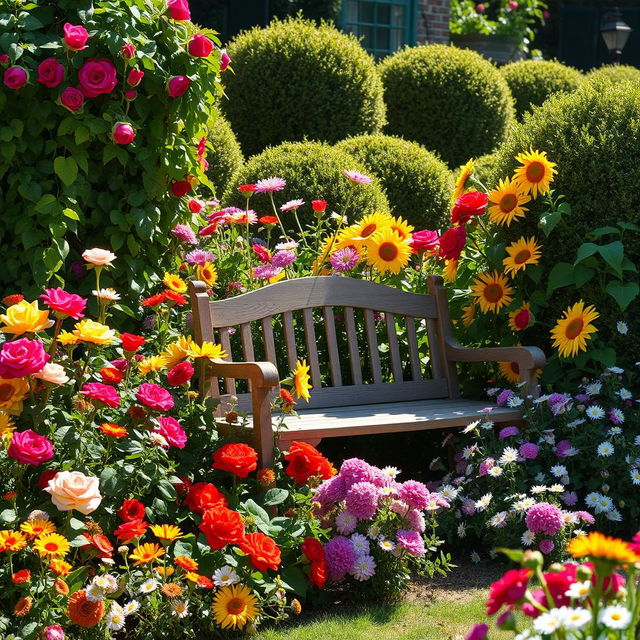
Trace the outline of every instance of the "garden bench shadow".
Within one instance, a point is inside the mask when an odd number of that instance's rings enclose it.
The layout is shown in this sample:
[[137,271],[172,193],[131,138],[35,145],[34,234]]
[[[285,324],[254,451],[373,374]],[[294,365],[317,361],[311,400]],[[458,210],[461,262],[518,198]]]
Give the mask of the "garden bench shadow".
[[[487,413],[489,403],[461,398],[456,367],[457,362],[516,362],[527,393],[537,396],[538,388],[534,371],[544,366],[545,356],[538,347],[465,348],[454,339],[446,292],[441,276],[428,276],[428,294],[415,294],[372,282],[337,276],[321,276],[282,281],[229,299],[211,301],[203,282],[190,283],[194,340],[220,343],[230,359],[209,361],[201,378],[201,394],[221,399],[221,407],[228,406],[232,396],[238,397],[238,408],[251,412],[252,439],[263,465],[272,464],[275,434],[280,448],[286,449],[294,439],[316,445],[324,438],[398,432],[465,426],[475,419],[489,418],[496,423],[519,422],[522,418],[519,409],[494,407]],[[286,428],[274,433],[271,404],[280,384],[281,372],[294,369],[299,358],[305,358],[310,368],[312,391],[308,406],[299,401],[299,417],[285,417]],[[236,353],[239,361],[230,360]]]

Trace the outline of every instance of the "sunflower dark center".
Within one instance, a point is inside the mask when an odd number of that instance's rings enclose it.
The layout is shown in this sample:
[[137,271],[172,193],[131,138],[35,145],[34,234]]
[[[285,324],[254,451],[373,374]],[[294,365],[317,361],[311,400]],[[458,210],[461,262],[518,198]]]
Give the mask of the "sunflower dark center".
[[389,242],[385,242],[380,245],[378,251],[379,255],[382,260],[389,262],[391,262],[397,258],[399,252],[397,246],[393,243]]
[[530,249],[523,249],[514,256],[514,260],[515,264],[520,265],[526,263],[532,256]]
[[370,223],[364,227],[361,233],[361,237],[367,237],[374,233],[377,229],[377,225],[374,223]]
[[535,161],[528,166],[526,170],[526,176],[529,182],[539,182],[544,177],[545,173],[545,167],[541,162]]
[[503,196],[500,202],[500,207],[503,212],[508,213],[510,212],[517,206],[518,202],[517,196],[514,194],[507,194]]
[[0,402],[4,402],[9,400],[13,395],[14,391],[13,387],[9,384],[0,385]]
[[233,598],[227,602],[227,610],[229,614],[234,615],[239,615],[244,610],[245,606],[243,600],[239,598]]
[[501,286],[496,283],[492,283],[485,288],[484,293],[485,299],[491,303],[495,303],[501,300],[503,294],[503,290]]
[[584,321],[580,318],[575,318],[568,323],[565,330],[565,334],[566,338],[570,339],[574,339],[578,337],[581,333],[583,329],[584,325]]

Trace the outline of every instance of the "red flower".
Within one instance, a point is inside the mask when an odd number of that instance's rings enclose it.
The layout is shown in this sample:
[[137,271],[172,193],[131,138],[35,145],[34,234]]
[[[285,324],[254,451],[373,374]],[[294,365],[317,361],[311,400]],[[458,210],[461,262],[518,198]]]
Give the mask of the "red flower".
[[238,191],[246,195],[246,194],[250,194],[254,192],[256,188],[256,184],[246,184],[238,186]]
[[262,263],[266,263],[270,262],[271,258],[271,254],[268,249],[261,245],[253,244],[252,248],[254,252]]
[[24,296],[21,294],[14,294],[7,296],[2,299],[2,303],[6,306],[11,306],[20,302],[24,300]]
[[311,445],[307,443],[294,441],[284,456],[288,463],[286,470],[286,474],[295,479],[297,486],[303,485],[311,476],[320,476],[324,479],[330,478],[333,473],[332,468],[328,460]]
[[136,352],[140,347],[146,343],[146,339],[139,335],[127,333],[122,333],[120,337],[122,345],[124,351],[132,352]]
[[172,386],[179,386],[189,382],[194,374],[194,369],[190,362],[186,361],[183,361],[172,368],[167,374],[167,382]]
[[213,454],[213,468],[231,473],[241,478],[246,478],[248,474],[257,468],[258,453],[251,447],[242,443],[230,443],[224,445]]
[[532,573],[529,569],[521,569],[517,570],[513,569],[506,572],[501,579],[491,585],[489,598],[486,604],[487,610],[487,615],[492,615],[499,611],[503,605],[512,605],[516,604],[522,600],[527,589],[529,579]]
[[80,393],[84,396],[110,407],[115,408],[119,406],[120,402],[120,397],[117,391],[112,386],[100,383],[85,383],[80,391]]
[[186,297],[176,292],[169,290],[164,292],[167,300],[172,302],[178,306],[183,306],[187,301]]
[[412,235],[410,243],[414,251],[421,252],[419,251],[426,252],[424,251],[434,252],[438,247],[440,239],[437,231],[427,230],[423,230],[413,233]]
[[138,86],[143,78],[145,74],[144,72],[136,68],[132,68],[129,73],[127,80],[128,85],[134,87]]
[[29,569],[21,569],[12,575],[12,582],[15,584],[22,584],[31,580],[31,573]]
[[325,586],[327,578],[327,566],[323,546],[316,538],[306,537],[301,547],[306,558],[310,561],[310,567],[309,578],[311,585],[321,589]]
[[192,190],[192,186],[190,182],[185,180],[186,181],[177,181],[172,183],[171,188],[172,193],[177,197],[183,197]]
[[213,42],[203,34],[194,34],[189,42],[188,47],[189,54],[195,57],[208,57],[213,50]]
[[440,238],[440,245],[439,254],[441,258],[449,260],[458,260],[466,242],[466,231],[464,226],[457,226],[459,227],[454,227],[445,232]]
[[180,482],[173,483],[173,485],[179,495],[185,495],[189,491],[193,484],[191,480],[188,476],[180,476]]
[[196,583],[199,587],[207,589],[213,589],[215,585],[214,584],[212,580],[206,576],[202,575],[198,575]]
[[57,474],[59,470],[47,470],[42,472],[38,478],[37,484],[40,489],[44,490],[48,485],[49,481],[53,479]]
[[44,294],[39,296],[44,302],[48,306],[54,311],[62,315],[68,316],[74,319],[79,319],[84,317],[84,312],[87,302],[87,300],[75,294],[68,293],[60,288],[46,289]]
[[194,199],[190,199],[188,205],[190,212],[194,213],[198,213],[202,210],[203,206],[198,200]]
[[145,418],[146,414],[144,408],[136,406],[133,406],[128,409],[126,413],[128,417],[129,417],[133,420],[139,421]]
[[129,522],[135,520],[143,520],[145,517],[145,507],[138,499],[128,499],[124,500],[120,508],[117,512],[118,515],[123,522]]
[[117,385],[123,380],[124,376],[122,372],[118,369],[114,367],[104,367],[99,370],[100,374],[104,383]]
[[167,4],[167,8],[172,19],[177,21],[181,21],[190,20],[190,12],[189,5],[187,0],[168,0]]
[[465,225],[474,215],[478,216],[485,213],[488,200],[487,194],[482,192],[474,191],[463,195],[456,200],[455,205],[451,213],[451,218],[452,224]]
[[325,559],[324,549],[321,543],[316,538],[306,537],[301,545],[301,549],[307,559],[311,562],[317,562]]
[[517,311],[513,317],[513,323],[518,330],[523,330],[527,328],[531,320],[531,313],[529,309],[523,307]]
[[314,211],[319,213],[323,213],[326,209],[328,202],[324,200],[313,200],[311,203]]
[[148,526],[148,523],[142,520],[131,520],[120,525],[113,533],[122,544],[127,544],[135,538],[138,538],[144,535]]
[[174,407],[174,400],[172,395],[165,389],[153,383],[142,383],[137,390],[135,394],[136,399],[141,403],[150,408],[157,411],[167,411]]
[[166,299],[166,292],[161,292],[151,296],[142,300],[141,305],[143,307],[154,307],[159,305],[163,303]]
[[310,584],[320,589],[324,588],[328,577],[328,573],[326,561],[324,561],[311,563],[309,575]]
[[239,545],[240,549],[249,555],[250,561],[253,567],[260,571],[264,571],[269,568],[277,571],[281,561],[281,551],[273,539],[260,532],[252,533],[246,535]]
[[225,497],[213,484],[209,483],[200,482],[194,484],[188,489],[188,493],[183,502],[191,511],[201,514],[208,510],[227,506],[227,502]]
[[204,512],[202,521],[198,528],[203,532],[211,549],[216,550],[221,549],[228,544],[239,544],[244,538],[244,525],[240,514],[225,507],[218,507]]
[[86,532],[83,532],[83,536],[88,540],[89,544],[83,546],[92,546],[98,551],[97,558],[109,558],[112,556],[114,548],[108,538],[102,534],[96,534],[92,535]]
[[273,225],[277,224],[278,220],[275,216],[263,216],[258,219],[259,224],[264,225]]

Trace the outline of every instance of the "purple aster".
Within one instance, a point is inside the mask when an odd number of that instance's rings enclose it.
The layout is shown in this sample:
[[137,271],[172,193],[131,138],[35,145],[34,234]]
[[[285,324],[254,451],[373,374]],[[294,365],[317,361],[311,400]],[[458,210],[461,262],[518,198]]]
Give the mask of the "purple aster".
[[331,255],[330,260],[331,265],[334,270],[340,272],[345,272],[354,268],[358,263],[360,259],[360,256],[357,250],[353,247],[346,247],[337,251]]
[[362,459],[352,458],[344,461],[341,466],[339,475],[343,478],[347,489],[352,485],[359,482],[366,482],[375,483],[376,475],[375,468],[370,465]]
[[374,558],[369,555],[360,555],[355,561],[351,573],[356,580],[361,581],[365,581],[372,577],[375,573],[376,565]]
[[278,268],[283,268],[292,264],[296,259],[296,255],[294,251],[290,250],[282,250],[273,255],[271,262],[272,266]]
[[509,389],[505,389],[498,395],[496,401],[497,405],[502,407],[506,406],[509,399],[514,395],[513,391]]
[[547,398],[547,402],[550,406],[554,404],[567,402],[566,401],[570,398],[569,397],[559,393],[553,393]]
[[487,475],[489,470],[494,466],[495,462],[494,458],[488,457],[480,464],[479,469],[479,476],[483,476]]
[[328,542],[324,547],[325,557],[329,574],[329,578],[333,581],[339,581],[344,578],[346,574],[352,571],[357,556],[351,540],[343,536],[337,536]]
[[582,521],[588,524],[593,524],[595,523],[595,519],[593,515],[588,512],[584,511],[579,511],[575,513]]
[[338,532],[343,535],[348,535],[352,534],[355,530],[357,526],[357,518],[350,512],[345,510],[338,515],[335,520],[335,525]]
[[277,268],[270,264],[266,264],[264,265],[260,265],[254,268],[253,269],[253,277],[259,279],[270,279],[280,274],[282,270],[281,268]]
[[578,497],[575,491],[564,492],[561,497],[561,501],[567,506],[575,506],[578,502]]
[[539,450],[537,445],[531,442],[522,444],[519,448],[519,452],[520,456],[526,460],[529,459],[536,459]]
[[542,502],[533,506],[528,510],[525,518],[525,522],[528,529],[535,533],[542,533],[546,535],[553,536],[561,530],[563,525],[563,512],[555,505],[550,503]]
[[541,540],[539,544],[539,551],[546,555],[550,553],[554,550],[555,546],[551,539],[546,538]]
[[375,515],[378,505],[380,494],[379,488],[369,482],[359,482],[352,485],[345,498],[345,503],[347,510],[357,518],[361,520],[371,519]]
[[355,551],[358,557],[370,554],[370,544],[369,539],[365,536],[359,533],[355,533],[350,537]]
[[426,529],[426,525],[424,517],[421,512],[415,509],[411,509],[406,515],[406,519],[408,523],[410,529],[423,533]]
[[289,201],[284,204],[280,207],[280,211],[283,212],[295,211],[297,209],[301,206],[305,204],[304,200],[300,199],[296,199]]
[[342,173],[353,182],[366,185],[371,183],[372,179],[369,177],[356,170],[343,170]]
[[470,499],[465,499],[461,506],[463,514],[470,516],[476,512],[475,501]]
[[425,509],[429,502],[430,497],[430,493],[425,485],[419,481],[409,480],[399,485],[397,494],[400,500],[401,500],[411,507],[420,510]]
[[614,408],[609,411],[608,416],[611,422],[615,425],[621,424],[625,421],[625,417],[623,412],[620,409]]
[[566,440],[562,440],[557,443],[555,447],[555,453],[558,458],[564,458],[572,456],[578,453],[570,442]]
[[518,435],[520,431],[517,427],[513,426],[509,426],[500,430],[499,434],[499,438],[502,439]]
[[171,231],[172,235],[182,242],[189,244],[197,244],[197,239],[193,230],[188,225],[182,224],[177,224]]
[[286,186],[286,182],[284,179],[277,177],[269,177],[269,178],[260,180],[255,183],[255,193],[267,193],[271,192],[280,191]]
[[587,394],[577,394],[575,397],[576,401],[577,401],[582,404],[589,404],[591,400],[590,396]]
[[207,262],[211,262],[215,260],[215,256],[210,252],[203,250],[199,249],[195,249],[187,253],[185,257],[186,262],[192,265],[196,264],[203,265]]
[[397,535],[397,546],[406,550],[413,555],[419,557],[424,556],[426,552],[422,536],[417,531],[407,530],[398,530]]

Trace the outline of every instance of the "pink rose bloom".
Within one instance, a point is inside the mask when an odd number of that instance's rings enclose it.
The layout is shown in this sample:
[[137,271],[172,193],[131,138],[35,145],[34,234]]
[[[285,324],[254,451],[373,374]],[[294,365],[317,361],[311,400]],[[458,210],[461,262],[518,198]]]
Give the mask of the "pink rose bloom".
[[84,317],[84,312],[87,302],[87,300],[78,295],[66,292],[61,288],[51,288],[45,290],[45,293],[40,296],[44,303],[48,306],[55,312],[61,316],[68,316],[76,320]]
[[0,350],[0,378],[21,378],[41,371],[50,358],[44,349],[42,342],[25,338],[9,342],[5,342]]
[[480,3],[475,6],[477,13],[483,13],[485,10],[485,5],[481,3]]
[[19,90],[27,83],[29,76],[27,70],[20,66],[12,66],[5,70],[3,77],[4,85],[13,90]]
[[124,98],[128,101],[132,101],[136,99],[138,94],[137,90],[131,89],[124,92]]
[[53,56],[42,61],[38,67],[38,82],[49,88],[55,88],[63,81],[65,74],[65,69],[63,65],[57,61]]
[[98,59],[92,58],[86,61],[78,73],[79,88],[87,98],[94,98],[100,95],[111,93],[117,84],[117,77],[116,68],[110,60],[104,58]]
[[127,81],[128,85],[135,87],[139,85],[145,74],[144,72],[136,68],[130,70]]
[[89,38],[89,35],[85,27],[78,25],[73,25],[69,23],[65,23],[64,28],[64,42],[69,48],[75,51],[79,51],[84,49]]
[[77,89],[72,87],[66,87],[60,95],[60,104],[70,111],[75,112],[82,108],[85,99],[83,93]]
[[81,394],[90,399],[110,407],[115,408],[120,405],[120,394],[110,385],[94,382],[94,383],[85,383],[80,391]]
[[40,435],[30,429],[20,432],[14,432],[7,452],[8,456],[16,460],[20,464],[25,464],[38,465],[51,459],[54,454],[53,443],[45,437]]
[[40,372],[34,374],[34,377],[53,384],[66,384],[69,380],[69,378],[61,365],[49,362],[44,367]]
[[510,0],[508,4],[508,5],[511,10],[515,10],[518,9],[519,4],[518,3],[516,0]]
[[4,65],[8,63],[9,61],[10,60],[8,55],[6,54],[0,54],[0,64]]
[[181,449],[184,448],[187,441],[187,435],[178,422],[178,421],[171,417],[158,417],[159,428],[157,426],[154,430],[162,435],[170,446],[173,446]]
[[128,145],[135,139],[136,135],[135,131],[129,123],[118,122],[114,126],[112,132],[112,138],[115,143],[122,145]]
[[220,63],[220,71],[223,72],[228,68],[231,62],[231,58],[230,57],[225,49],[224,48],[221,52]]
[[116,258],[116,255],[110,251],[99,248],[92,248],[84,251],[82,255],[83,259],[88,262],[97,266],[111,267],[113,262]]
[[131,44],[124,44],[121,50],[123,57],[127,58],[125,59],[130,59],[134,57],[136,49],[135,45]]
[[213,42],[203,34],[194,34],[189,43],[188,48],[189,54],[196,57],[208,57],[213,50]]
[[159,411],[166,411],[171,409],[174,405],[173,397],[170,392],[159,386],[153,383],[142,383],[139,387],[135,395],[139,402],[152,409]]
[[168,93],[171,98],[176,98],[182,96],[189,89],[190,85],[190,80],[185,76],[180,75],[171,77],[168,83]]
[[416,251],[421,252],[428,251],[432,252],[436,250],[439,244],[439,236],[437,231],[427,230],[424,230],[413,233],[410,243],[411,247]]
[[50,494],[54,505],[61,511],[67,511],[76,510],[85,515],[94,512],[101,503],[102,497],[99,491],[99,481],[98,477],[87,476],[81,472],[75,471],[60,471],[52,478],[44,490]]
[[62,627],[58,624],[54,624],[46,627],[43,631],[44,636],[44,640],[65,640],[65,633]]
[[172,19],[178,21],[183,21],[190,20],[191,16],[189,6],[187,0],[168,0],[167,6],[169,12]]

